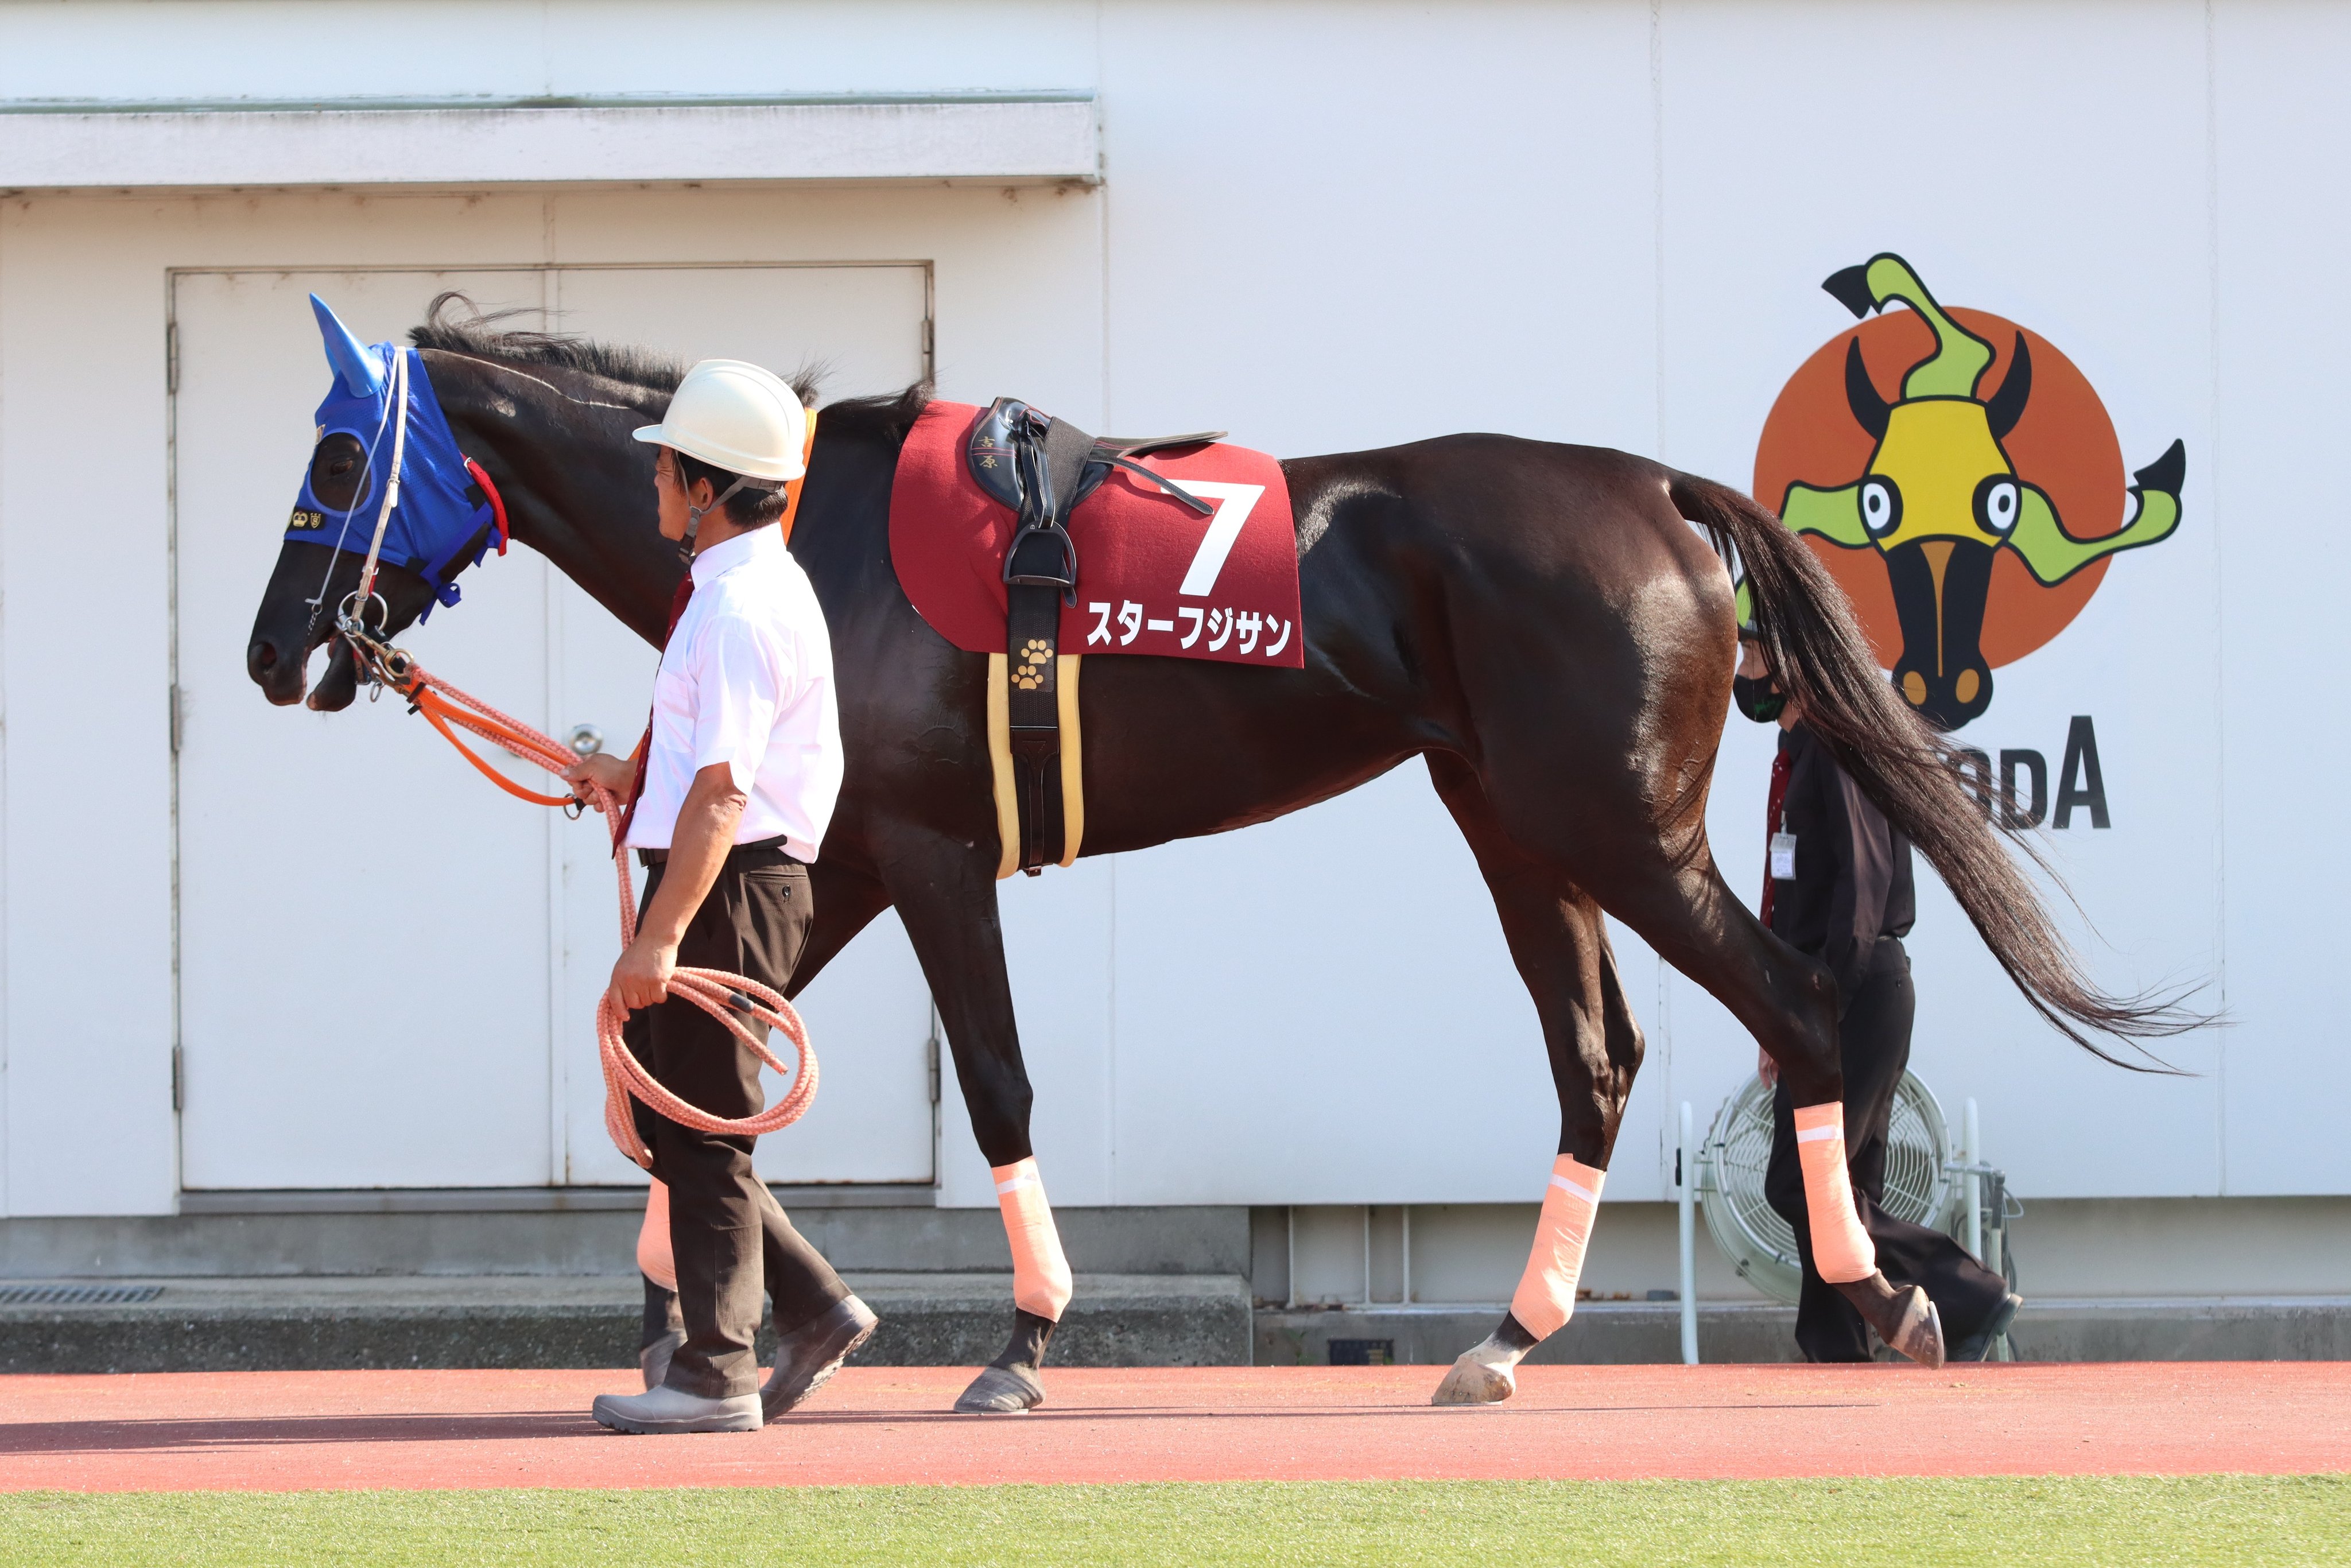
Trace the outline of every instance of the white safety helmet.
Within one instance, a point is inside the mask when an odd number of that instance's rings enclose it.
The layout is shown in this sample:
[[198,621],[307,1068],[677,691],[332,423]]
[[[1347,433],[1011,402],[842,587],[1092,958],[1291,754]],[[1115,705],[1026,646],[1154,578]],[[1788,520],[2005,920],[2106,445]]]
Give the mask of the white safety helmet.
[[660,423],[634,431],[637,441],[666,445],[720,469],[772,486],[803,476],[808,416],[797,394],[782,379],[762,367],[737,361],[713,359],[695,363],[679,384]]

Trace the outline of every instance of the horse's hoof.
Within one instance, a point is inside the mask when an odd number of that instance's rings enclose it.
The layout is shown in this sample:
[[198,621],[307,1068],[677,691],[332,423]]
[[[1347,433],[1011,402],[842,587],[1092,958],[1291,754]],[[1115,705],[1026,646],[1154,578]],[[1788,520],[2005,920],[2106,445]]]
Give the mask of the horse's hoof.
[[991,1365],[984,1368],[956,1401],[953,1408],[956,1413],[986,1415],[1005,1414],[1024,1414],[1044,1403],[1044,1392],[1039,1380],[1021,1368]]
[[1911,1286],[1903,1292],[1893,1333],[1886,1337],[1892,1349],[1930,1370],[1941,1369],[1946,1360],[1945,1343],[1938,1309],[1921,1287]]
[[1487,1405],[1508,1400],[1515,1392],[1515,1373],[1508,1366],[1497,1366],[1475,1360],[1471,1352],[1457,1360],[1431,1398],[1432,1406]]

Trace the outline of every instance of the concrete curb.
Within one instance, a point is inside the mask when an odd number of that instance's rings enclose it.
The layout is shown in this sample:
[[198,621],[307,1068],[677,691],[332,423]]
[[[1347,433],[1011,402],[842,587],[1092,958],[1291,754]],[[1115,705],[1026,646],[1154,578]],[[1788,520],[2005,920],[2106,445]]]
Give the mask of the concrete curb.
[[[0,1374],[404,1368],[633,1368],[640,1324],[641,1288],[636,1279],[172,1281],[152,1301],[91,1305],[30,1305],[0,1308]],[[1238,1276],[1084,1276],[1052,1347],[1052,1364],[1073,1366],[1175,1366],[1248,1364],[1249,1299]],[[848,1275],[849,1281],[883,1319],[858,1362],[869,1365],[977,1364],[1000,1352],[1011,1325],[1009,1275]],[[772,1354],[772,1332],[761,1334],[761,1360]]]
[[[626,1368],[633,1365],[642,1294],[635,1278],[365,1278],[156,1281],[162,1294],[146,1302],[0,1305],[0,1374],[393,1368]],[[1067,1366],[1322,1365],[1350,1359],[1441,1366],[1486,1336],[1503,1308],[1454,1305],[1320,1310],[1252,1309],[1238,1275],[1079,1275],[1076,1294],[1053,1344],[1051,1364]],[[2351,1360],[2351,1297],[2030,1302],[2013,1330],[2019,1360],[2043,1361]],[[999,1352],[1010,1327],[1010,1276],[976,1273],[853,1273],[847,1278],[883,1320],[858,1362],[879,1366],[976,1365]],[[1588,1302],[1529,1359],[1537,1364],[1656,1364],[1678,1361],[1678,1309],[1672,1303]],[[1792,1361],[1793,1309],[1764,1303],[1702,1303],[1700,1358],[1712,1364]]]

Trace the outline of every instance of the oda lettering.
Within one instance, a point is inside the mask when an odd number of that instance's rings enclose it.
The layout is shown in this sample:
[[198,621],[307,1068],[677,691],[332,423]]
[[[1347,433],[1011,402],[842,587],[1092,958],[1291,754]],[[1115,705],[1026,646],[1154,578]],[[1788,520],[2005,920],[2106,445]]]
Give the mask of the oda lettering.
[[1951,754],[1954,768],[1989,821],[1994,820],[1995,804],[2003,825],[2019,829],[2037,827],[2045,821],[2059,831],[2076,827],[2076,813],[2085,814],[2088,828],[2105,831],[2111,822],[2093,721],[2089,716],[2074,716],[2070,721],[2051,811],[2049,763],[2041,751],[2026,748],[2000,750],[1996,768],[1990,752],[1964,747]]

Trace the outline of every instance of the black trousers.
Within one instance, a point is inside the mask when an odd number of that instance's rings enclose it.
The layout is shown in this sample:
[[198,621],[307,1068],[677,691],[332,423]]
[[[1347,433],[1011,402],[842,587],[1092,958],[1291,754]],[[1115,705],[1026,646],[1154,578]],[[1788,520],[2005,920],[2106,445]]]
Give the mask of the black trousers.
[[[1893,1103],[1908,1060],[1916,999],[1907,953],[1899,940],[1888,937],[1878,942],[1868,976],[1839,1024],[1848,1173],[1862,1221],[1874,1244],[1878,1268],[1895,1287],[1921,1286],[1937,1305],[1950,1343],[1980,1330],[2006,1297],[2007,1284],[1943,1233],[1887,1216],[1881,1208]],[[1767,1199],[1795,1230],[1803,1277],[1795,1334],[1800,1351],[1812,1362],[1858,1362],[1871,1359],[1867,1326],[1857,1312],[1816,1270],[1792,1119],[1793,1101],[1783,1077],[1774,1095],[1775,1140],[1764,1186]]]
[[[634,1103],[635,1125],[653,1156],[653,1174],[670,1188],[670,1228],[684,1343],[672,1359],[667,1385],[705,1397],[728,1397],[756,1391],[759,1372],[754,1349],[764,1288],[775,1297],[778,1331],[789,1333],[850,1293],[838,1276],[796,1230],[752,1169],[753,1138],[706,1134],[680,1125]],[[805,943],[812,911],[807,868],[775,848],[744,846],[733,851],[679,943],[678,964],[738,973],[780,990],[786,988]],[[624,1026],[624,1040],[657,1081],[690,1103],[718,1116],[739,1119],[764,1108],[758,1062],[723,1026],[689,1001],[674,998],[632,1013]],[[640,915],[660,885],[665,867],[652,867]]]

